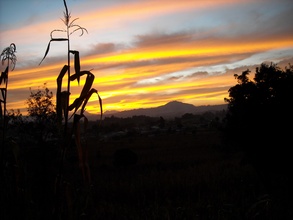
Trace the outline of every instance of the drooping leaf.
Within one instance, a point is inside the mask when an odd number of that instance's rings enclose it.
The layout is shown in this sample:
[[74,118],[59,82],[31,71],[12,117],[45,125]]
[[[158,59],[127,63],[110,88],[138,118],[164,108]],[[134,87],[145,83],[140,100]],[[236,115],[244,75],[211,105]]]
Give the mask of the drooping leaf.
[[98,95],[100,108],[100,114],[101,112],[100,116],[101,115],[100,119],[102,119],[103,114],[102,101],[101,97],[99,95],[97,90],[93,88],[88,92],[88,93],[85,98],[84,103],[83,101],[83,105],[81,109],[81,113],[83,114],[85,110],[86,105],[88,101],[94,92],[95,93]]
[[88,101],[93,93],[97,93],[97,90],[93,88],[87,93],[87,96],[86,94],[85,99],[83,103],[83,105],[81,109],[81,113],[83,114],[85,109],[85,107]]
[[95,76],[90,72],[88,70],[88,74],[87,75],[85,84],[81,92],[81,96],[85,96],[90,90],[92,86]]
[[[74,109],[75,109],[73,115],[75,114],[81,105],[84,99],[84,97],[78,97],[78,99],[77,97],[71,105],[69,105],[68,110],[71,111]],[[72,117],[71,115],[70,119]]]
[[74,22],[80,18],[76,18],[74,19],[70,22],[69,27],[74,27],[75,26]]
[[[69,97],[69,95],[66,95],[62,94],[61,89],[62,91],[62,81],[65,74],[68,70],[68,65],[64,65],[57,79],[57,88],[56,101],[56,105],[57,119],[60,123],[62,119],[62,111],[66,112],[67,107],[64,107],[67,105],[66,97]],[[63,102],[65,102],[66,100],[66,103]]]
[[6,89],[7,88],[0,88],[2,97],[3,97],[3,103],[5,99]]
[[8,66],[7,66],[4,72],[1,73],[0,80],[0,86],[2,84],[2,80],[5,84],[7,82],[8,74]]
[[97,93],[97,90],[93,89],[91,89],[88,93],[83,95],[81,93],[80,97],[76,98],[72,104],[68,107],[69,112],[70,111],[74,109],[75,109],[73,113],[70,117],[71,118],[77,111],[80,107],[82,104],[81,113],[82,115],[84,112],[84,110],[89,98],[91,97],[92,93]]
[[[94,79],[94,75],[89,71],[81,71],[78,73],[76,73],[71,76],[70,79],[72,81],[83,75],[87,74],[87,76],[85,84],[83,88],[79,97],[75,99],[75,100],[68,108],[69,112],[70,111],[74,109],[75,109],[73,115],[74,115],[82,104],[84,100],[92,86]],[[72,117],[71,115],[70,119]]]
[[72,81],[77,80],[75,79],[82,77],[80,76],[91,74],[90,71],[80,71],[80,72],[73,74],[70,76],[70,81]]
[[80,79],[80,62],[79,53],[80,52],[71,50],[70,52],[74,54],[74,63],[75,73],[77,77],[76,78],[78,82],[79,85]]
[[87,75],[86,79],[85,84],[81,92],[80,96],[82,96],[86,95],[92,86],[94,79],[95,78],[93,74],[89,71],[81,71],[79,72],[74,74],[70,76],[70,81],[74,81],[76,79],[80,79],[81,76],[86,75]]
[[50,43],[53,41],[68,41],[68,39],[66,38],[54,38],[50,40],[47,46],[47,48],[44,56],[39,64],[39,66],[46,57],[49,51],[50,47]]
[[53,37],[53,33],[56,32],[66,32],[66,30],[62,29],[53,29],[55,30],[51,31],[50,35],[51,39],[56,39]]
[[100,114],[101,112],[100,117],[101,122],[102,121],[103,113],[102,100],[99,94],[98,94],[100,109]]
[[50,47],[50,45],[51,41],[50,40],[47,46],[47,49],[46,49],[44,57],[42,59],[39,64],[40,65],[47,55],[49,51]]
[[84,28],[78,25],[72,25],[70,26],[71,28],[76,27],[70,34],[70,35],[79,30],[81,31],[80,37],[81,36],[85,33],[83,32],[87,32],[88,33],[87,29]]
[[68,71],[69,67],[68,65],[64,65],[61,71],[60,72],[60,73],[57,78],[57,93],[58,91],[61,92],[62,86],[62,81],[64,76],[67,71]]

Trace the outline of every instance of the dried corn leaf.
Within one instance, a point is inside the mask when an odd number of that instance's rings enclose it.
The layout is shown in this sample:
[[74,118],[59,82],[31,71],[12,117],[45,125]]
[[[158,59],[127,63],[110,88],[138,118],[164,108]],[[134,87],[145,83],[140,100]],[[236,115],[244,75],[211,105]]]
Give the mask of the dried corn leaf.
[[77,79],[77,78],[82,76],[86,74],[87,75],[91,72],[89,71],[81,71],[78,73],[72,74],[70,77],[70,81],[73,81]]
[[101,97],[99,95],[97,90],[93,88],[88,92],[88,93],[86,97],[85,98],[83,105],[81,109],[81,113],[83,114],[85,110],[85,107],[88,101],[94,92],[95,93],[98,95],[100,107],[100,114],[101,112],[100,116],[101,115],[100,119],[102,119],[103,114],[102,101]]
[[0,88],[2,97],[3,99],[3,103],[5,99],[6,89],[7,88]]
[[97,93],[97,90],[93,88],[92,88],[85,97],[85,99],[83,105],[81,109],[81,113],[83,114],[85,110],[85,107],[88,101],[92,95],[93,93]]
[[59,76],[57,78],[57,93],[58,91],[61,92],[62,86],[62,81],[64,76],[67,71],[68,71],[69,67],[68,65],[64,65],[61,71],[60,72]]
[[97,93],[99,99],[100,111],[101,115],[100,113],[100,120],[102,120],[103,113],[102,100],[99,94]]
[[57,87],[56,104],[56,108],[57,116],[59,123],[62,119],[62,111],[64,111],[65,112],[67,108],[66,106],[67,104],[67,100],[65,104],[65,99],[69,97],[68,93],[67,95],[61,93],[62,85],[62,81],[65,74],[68,70],[68,65],[64,65],[57,79]]
[[46,57],[49,51],[50,47],[50,43],[53,41],[68,41],[68,39],[66,38],[54,38],[50,40],[47,47],[45,54],[43,58],[39,64],[39,66]]
[[81,96],[83,96],[87,95],[87,94],[90,90],[91,88],[95,77],[91,72],[87,71],[88,72],[87,75],[85,84],[81,92]]
[[0,86],[2,84],[2,80],[5,84],[7,82],[8,76],[8,66],[7,66],[4,72],[1,73],[0,80]]
[[69,105],[68,110],[71,111],[74,109],[75,109],[73,114],[75,114],[78,109],[81,105],[83,101],[84,97],[78,97],[78,99],[77,97],[71,105]]
[[[91,88],[92,85],[94,80],[94,75],[89,71],[81,71],[78,73],[76,73],[70,77],[71,82],[72,81],[85,74],[87,74],[87,76],[85,84],[83,88],[79,97],[75,99],[73,103],[68,107],[69,112],[70,111],[74,109],[75,109],[73,114],[77,113],[76,112],[82,104],[88,93]],[[72,117],[71,115],[70,119]]]
[[80,74],[79,76],[80,70],[80,63],[79,52],[77,51],[71,51],[74,55],[74,64],[75,72],[77,75],[77,79],[79,85],[80,79]]

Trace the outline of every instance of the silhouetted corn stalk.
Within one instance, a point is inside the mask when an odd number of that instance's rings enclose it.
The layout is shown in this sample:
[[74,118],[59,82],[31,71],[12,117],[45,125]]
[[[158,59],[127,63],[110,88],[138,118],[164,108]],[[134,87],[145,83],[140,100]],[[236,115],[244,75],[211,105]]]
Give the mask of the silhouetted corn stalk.
[[7,125],[8,121],[6,115],[7,111],[6,106],[7,101],[8,75],[10,67],[12,72],[13,71],[15,67],[16,61],[16,54],[15,56],[16,50],[16,45],[13,43],[11,43],[10,46],[5,48],[2,52],[0,56],[1,56],[2,65],[4,65],[5,61],[7,61],[7,65],[4,71],[4,72],[1,73],[0,78],[0,86],[3,82],[4,86],[5,87],[1,88],[0,87],[1,92],[0,101],[0,119],[2,123],[2,130],[3,128],[2,135],[2,144],[3,142],[1,149],[1,162],[2,162],[4,146],[4,144],[6,136]]
[[[89,168],[86,153],[87,155],[87,147],[81,145],[80,123],[80,119],[84,118],[86,126],[87,119],[84,113],[86,104],[95,92],[98,96],[101,114],[102,119],[102,100],[96,89],[91,88],[94,81],[94,75],[89,71],[80,71],[80,61],[79,52],[70,49],[70,35],[77,31],[81,32],[80,37],[88,30],[74,23],[78,18],[71,20],[71,16],[68,10],[65,0],[63,0],[65,8],[63,23],[65,24],[66,28],[62,30],[57,29],[52,31],[50,35],[51,37],[44,56],[40,63],[45,59],[50,49],[51,42],[56,41],[67,41],[68,49],[68,53],[67,65],[63,66],[57,79],[57,91],[56,104],[58,123],[60,126],[64,117],[64,126],[63,143],[61,149],[61,154],[59,166],[59,172],[56,179],[56,196],[59,197],[60,189],[62,183],[63,165],[66,149],[70,143],[71,137],[74,134],[76,144],[78,151],[79,165],[81,169],[85,185],[89,186],[91,181]],[[70,91],[70,82],[76,80],[80,83],[80,77],[86,74],[86,80],[79,97],[75,99],[72,104],[69,103]],[[74,55],[74,67],[75,73],[71,75],[70,70],[70,54]],[[53,34],[56,32],[66,32],[66,38],[54,38]],[[62,85],[63,79],[66,73],[68,79],[66,91],[62,91]],[[72,129],[68,130],[68,121],[73,116],[73,124]],[[69,119],[69,112],[73,110],[73,112]],[[76,114],[78,110],[80,110],[80,114]]]
[[8,81],[9,69],[14,70],[16,62],[16,45],[11,42],[10,46],[5,48],[0,55],[3,66],[6,62],[7,64],[5,71],[1,72],[0,79],[0,85],[5,85],[0,88],[1,93],[0,96],[0,126],[2,130],[1,135],[2,135],[0,154],[0,188],[1,200],[0,198],[1,206],[1,212],[4,208],[5,213],[0,215],[6,217],[6,213],[11,213],[11,210],[8,204],[14,204],[17,191],[18,183],[18,173],[16,168],[14,173],[10,171],[7,165],[10,161],[8,162],[7,156],[10,154],[6,152],[13,152],[15,159],[15,163],[17,167],[18,163],[17,150],[18,146],[14,143],[12,139],[8,140],[6,136],[8,121],[7,108],[6,110],[8,87]]

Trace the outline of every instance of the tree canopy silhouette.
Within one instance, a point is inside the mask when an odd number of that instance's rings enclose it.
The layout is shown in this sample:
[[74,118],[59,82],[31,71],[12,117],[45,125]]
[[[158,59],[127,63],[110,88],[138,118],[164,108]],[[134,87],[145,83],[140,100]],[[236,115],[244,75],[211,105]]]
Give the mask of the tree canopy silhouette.
[[226,118],[226,139],[232,142],[234,146],[240,146],[242,150],[246,153],[248,159],[260,174],[265,182],[271,182],[267,177],[273,173],[283,173],[287,178],[290,168],[291,155],[290,157],[292,139],[293,109],[292,105],[293,95],[293,67],[290,63],[285,69],[281,69],[278,65],[273,63],[269,64],[262,63],[256,70],[254,78],[250,80],[249,76],[250,70],[243,71],[241,75],[235,74],[234,76],[238,83],[229,89],[229,98],[224,98],[228,105],[228,112]]
[[293,67],[290,63],[283,71],[278,65],[273,63],[269,64],[262,63],[256,70],[255,76],[252,80],[248,77],[250,70],[243,71],[241,75],[235,74],[234,76],[239,83],[229,89],[229,98],[225,98],[225,100],[228,104],[227,128],[230,132],[230,138],[235,138],[242,141],[245,145],[248,139],[254,138],[257,143],[262,143],[285,144],[284,140],[287,140],[290,133],[288,127],[292,126],[293,119],[292,115],[293,81]]

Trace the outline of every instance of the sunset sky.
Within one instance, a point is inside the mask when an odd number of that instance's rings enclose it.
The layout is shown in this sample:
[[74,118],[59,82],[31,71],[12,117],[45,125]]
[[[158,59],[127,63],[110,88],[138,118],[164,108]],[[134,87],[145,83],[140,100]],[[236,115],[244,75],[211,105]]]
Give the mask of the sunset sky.
[[[103,101],[104,111],[154,107],[175,100],[196,105],[207,105],[224,104],[224,98],[228,96],[228,89],[238,83],[232,75],[239,74],[248,69],[252,70],[250,76],[254,76],[255,67],[264,62],[274,62],[283,67],[293,64],[293,0],[100,0],[66,0],[71,19],[79,18],[74,23],[87,29],[88,33],[75,32],[70,37],[71,50],[78,50],[80,54],[81,70],[90,70],[95,76],[93,88],[97,89]],[[12,43],[16,45],[17,62],[14,70],[9,72],[7,109],[19,109],[23,115],[27,114],[25,99],[29,98],[30,88],[35,91],[45,84],[56,95],[56,80],[62,68],[67,62],[67,42],[52,42],[47,58],[39,65],[44,55],[50,39],[51,31],[65,28],[62,18],[65,10],[63,0],[0,0],[0,52]],[[71,81],[71,103],[77,97],[84,84],[84,77],[79,84]],[[91,113],[99,113],[99,102],[94,94],[87,106],[87,111]],[[61,32],[55,32],[54,37],[67,37]],[[1,72],[7,67],[2,65]],[[73,63],[71,72],[74,73]]]

